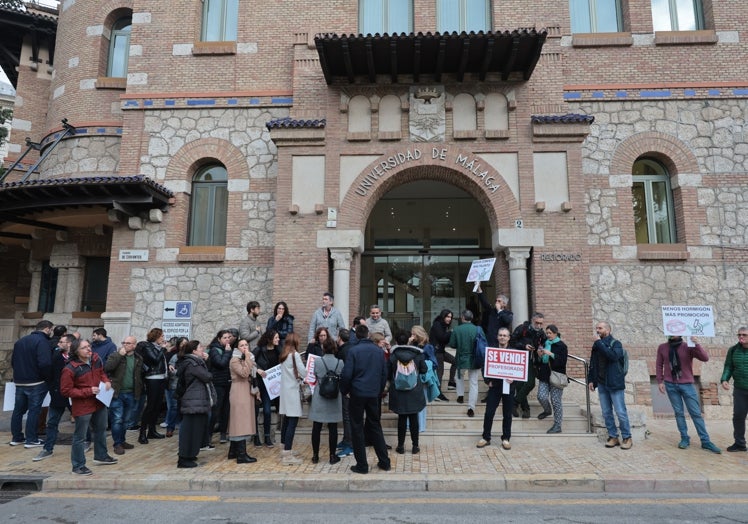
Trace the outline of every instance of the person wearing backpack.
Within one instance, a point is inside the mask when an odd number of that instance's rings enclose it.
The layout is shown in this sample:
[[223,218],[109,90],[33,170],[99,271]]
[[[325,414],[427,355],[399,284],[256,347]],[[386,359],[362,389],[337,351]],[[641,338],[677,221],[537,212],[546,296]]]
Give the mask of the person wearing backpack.
[[398,345],[393,348],[388,364],[389,390],[390,396],[389,409],[398,415],[398,439],[395,451],[400,454],[404,453],[404,446],[407,424],[410,429],[413,455],[419,453],[419,425],[418,414],[426,407],[426,399],[424,394],[423,385],[420,379],[420,374],[428,371],[425,355],[421,349],[412,345]]
[[464,310],[461,314],[461,324],[453,330],[450,339],[449,346],[456,348],[457,374],[457,403],[464,403],[464,392],[463,371],[468,370],[469,387],[468,406],[467,413],[468,417],[473,417],[478,394],[478,379],[483,362],[474,362],[473,356],[476,338],[479,328],[472,323],[473,317],[473,313],[469,310]]
[[[620,342],[612,337],[610,324],[605,321],[601,321],[596,324],[596,330],[599,340],[595,341],[592,348],[587,380],[589,389],[592,393],[597,388],[601,407],[609,437],[606,442],[605,447],[612,448],[620,445],[621,449],[627,450],[632,447],[631,431],[625,403],[625,351]],[[619,440],[619,432],[614,419],[614,410],[619,422],[621,440]]]
[[311,438],[313,454],[312,463],[317,464],[319,460],[319,451],[323,424],[327,424],[328,429],[329,459],[330,464],[338,463],[341,459],[336,454],[336,450],[338,435],[338,422],[342,422],[342,396],[339,390],[339,382],[344,366],[344,362],[338,359],[335,353],[336,349],[335,345],[325,344],[323,347],[325,354],[314,359],[314,370],[317,385],[314,389],[308,416],[313,422],[312,434]]

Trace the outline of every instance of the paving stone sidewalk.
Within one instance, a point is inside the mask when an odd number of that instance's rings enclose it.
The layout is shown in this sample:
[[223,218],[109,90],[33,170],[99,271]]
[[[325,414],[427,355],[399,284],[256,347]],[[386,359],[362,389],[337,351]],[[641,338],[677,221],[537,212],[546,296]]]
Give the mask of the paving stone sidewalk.
[[[311,447],[307,435],[298,435],[294,447],[303,464],[291,466],[280,465],[280,446],[272,448],[248,446],[249,453],[258,459],[258,463],[243,465],[226,459],[229,444],[217,445],[214,451],[202,452],[198,458],[200,467],[193,469],[176,469],[177,436],[140,445],[136,443],[137,432],[128,432],[128,440],[136,446],[118,458],[119,464],[111,466],[94,466],[92,452],[87,454],[93,476],[81,478],[71,474],[70,445],[58,445],[52,457],[39,462],[31,461],[39,450],[7,445],[10,438],[5,413],[0,451],[0,484],[26,479],[42,479],[43,490],[88,489],[92,490],[183,491],[297,490],[302,491],[506,491],[611,492],[744,493],[748,491],[748,453],[727,453],[724,449],[733,442],[731,421],[716,420],[706,421],[712,439],[724,452],[720,455],[702,450],[693,430],[692,446],[685,450],[677,449],[679,438],[673,419],[648,420],[646,440],[636,441],[632,450],[606,449],[601,442],[592,438],[568,438],[563,435],[512,438],[512,450],[502,450],[497,441],[479,450],[473,444],[439,442],[422,444],[420,454],[412,456],[408,445],[404,456],[391,451],[392,471],[378,471],[373,450],[369,447],[368,458],[371,469],[367,476],[349,472],[354,459],[350,455],[334,465],[329,465],[323,452],[319,464],[311,464]],[[62,436],[72,434],[72,425],[65,421],[61,426]]]

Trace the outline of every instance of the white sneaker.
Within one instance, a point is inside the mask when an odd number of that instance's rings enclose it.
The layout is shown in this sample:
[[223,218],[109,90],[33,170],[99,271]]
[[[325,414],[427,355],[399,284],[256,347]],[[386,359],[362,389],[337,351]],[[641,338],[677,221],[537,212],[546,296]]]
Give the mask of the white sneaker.
[[165,428],[167,427],[167,423],[166,422],[162,422],[160,425],[161,428]]
[[502,440],[502,448],[506,450],[510,450],[511,449],[511,445],[510,441],[505,439],[506,440]]
[[281,450],[281,460],[283,465],[294,465],[301,464],[302,460],[295,456],[292,450]]

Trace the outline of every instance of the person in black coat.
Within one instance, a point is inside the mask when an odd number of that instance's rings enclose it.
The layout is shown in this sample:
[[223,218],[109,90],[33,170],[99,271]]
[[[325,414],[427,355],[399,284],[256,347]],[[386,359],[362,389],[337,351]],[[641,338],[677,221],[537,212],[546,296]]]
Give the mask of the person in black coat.
[[220,330],[209,346],[208,359],[209,369],[213,375],[213,384],[216,390],[217,396],[216,402],[212,410],[210,422],[214,432],[220,432],[220,443],[228,443],[228,421],[230,409],[229,397],[231,382],[230,371],[229,367],[233,352],[232,341],[236,340],[230,330]]
[[197,466],[197,456],[202,446],[209,437],[209,420],[212,402],[215,402],[216,393],[212,383],[212,375],[205,364],[208,357],[199,341],[191,340],[181,348],[177,368],[178,380],[183,380],[184,390],[179,400],[180,410],[182,417],[179,434],[178,468],[191,468]]
[[163,439],[166,435],[156,432],[156,426],[161,408],[168,377],[167,371],[168,367],[164,345],[164,334],[161,328],[153,328],[148,332],[146,341],[138,343],[136,350],[143,360],[144,383],[146,395],[146,405],[141,417],[140,432],[138,440],[139,444],[148,444],[148,439]]
[[507,296],[502,294],[496,296],[495,305],[491,305],[486,298],[479,284],[476,293],[482,308],[482,326],[486,334],[487,342],[489,347],[497,347],[498,343],[497,335],[500,328],[507,328],[511,333],[513,318],[513,313],[507,309],[509,304]]
[[279,301],[275,306],[273,311],[273,315],[269,318],[266,326],[266,330],[273,330],[278,333],[280,340],[279,347],[282,348],[284,344],[287,335],[294,332],[294,316],[290,314],[290,313],[287,303],[283,301]]
[[[400,454],[404,454],[404,444],[407,424],[409,423],[413,454],[419,453],[419,424],[418,415],[426,405],[426,400],[423,389],[423,384],[420,379],[420,374],[426,373],[428,369],[423,351],[416,346],[404,345],[398,345],[393,350],[388,363],[389,391],[389,409],[398,414],[398,443],[395,451]],[[396,382],[399,367],[405,368],[411,361],[416,384],[409,390],[398,389]]]
[[544,347],[537,350],[538,365],[537,378],[539,383],[538,392],[538,400],[545,411],[537,417],[542,420],[553,413],[554,424],[546,433],[561,433],[563,415],[562,400],[563,388],[556,387],[550,383],[551,370],[565,374],[568,351],[566,344],[562,341],[558,328],[550,323],[546,328],[547,339],[544,343]]
[[[453,313],[448,309],[443,309],[433,322],[429,334],[429,343],[434,345],[438,366],[436,371],[439,383],[441,389],[445,362],[451,364],[448,387],[456,388],[455,374],[457,369],[455,357],[446,351],[451,335],[451,326],[453,318]],[[444,401],[448,401],[447,397],[441,392],[437,400]]]
[[[275,331],[270,329],[261,335],[257,346],[253,351],[257,368],[257,385],[260,391],[261,401],[255,403],[255,420],[259,422],[259,410],[262,406],[263,414],[264,444],[268,447],[273,447],[273,443],[271,437],[271,410],[273,402],[270,398],[263,379],[266,375],[267,370],[279,365],[280,349],[279,351],[280,335]],[[258,447],[262,445],[259,435],[259,428],[258,433],[254,437],[254,445]],[[275,398],[276,408],[278,404],[278,398]]]

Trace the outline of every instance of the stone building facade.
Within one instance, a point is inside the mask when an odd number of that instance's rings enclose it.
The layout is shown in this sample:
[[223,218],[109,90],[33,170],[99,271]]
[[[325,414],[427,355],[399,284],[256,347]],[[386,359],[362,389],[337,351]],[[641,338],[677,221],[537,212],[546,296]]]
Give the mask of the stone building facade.
[[[0,201],[43,201],[38,209],[13,203],[13,216],[0,222],[2,251],[0,278],[0,349],[5,351],[42,316],[86,332],[103,324],[116,340],[131,333],[139,337],[165,321],[165,306],[175,301],[192,302],[189,334],[207,342],[219,328],[238,324],[247,300],[259,300],[265,316],[280,299],[288,302],[303,340],[322,293],[330,290],[348,321],[376,302],[395,326],[428,325],[441,308],[477,308],[471,285],[465,282],[471,259],[497,257],[487,294],[507,293],[518,324],[537,309],[560,328],[573,354],[588,357],[595,320],[608,319],[630,353],[629,401],[651,407],[655,348],[662,340],[662,305],[710,305],[714,311],[716,336],[704,341],[713,359],[697,369],[704,408],[711,417],[726,414],[732,397],[716,388],[726,350],[746,318],[744,289],[748,215],[746,116],[748,112],[747,46],[740,22],[748,13],[748,6],[696,0],[692,12],[653,13],[651,0],[610,0],[612,21],[594,10],[576,11],[583,2],[523,0],[474,2],[359,0],[308,3],[224,1],[62,0],[57,14],[53,47],[29,36],[20,39],[15,126],[40,144],[3,180]],[[26,146],[14,131],[9,161],[19,158]]]

